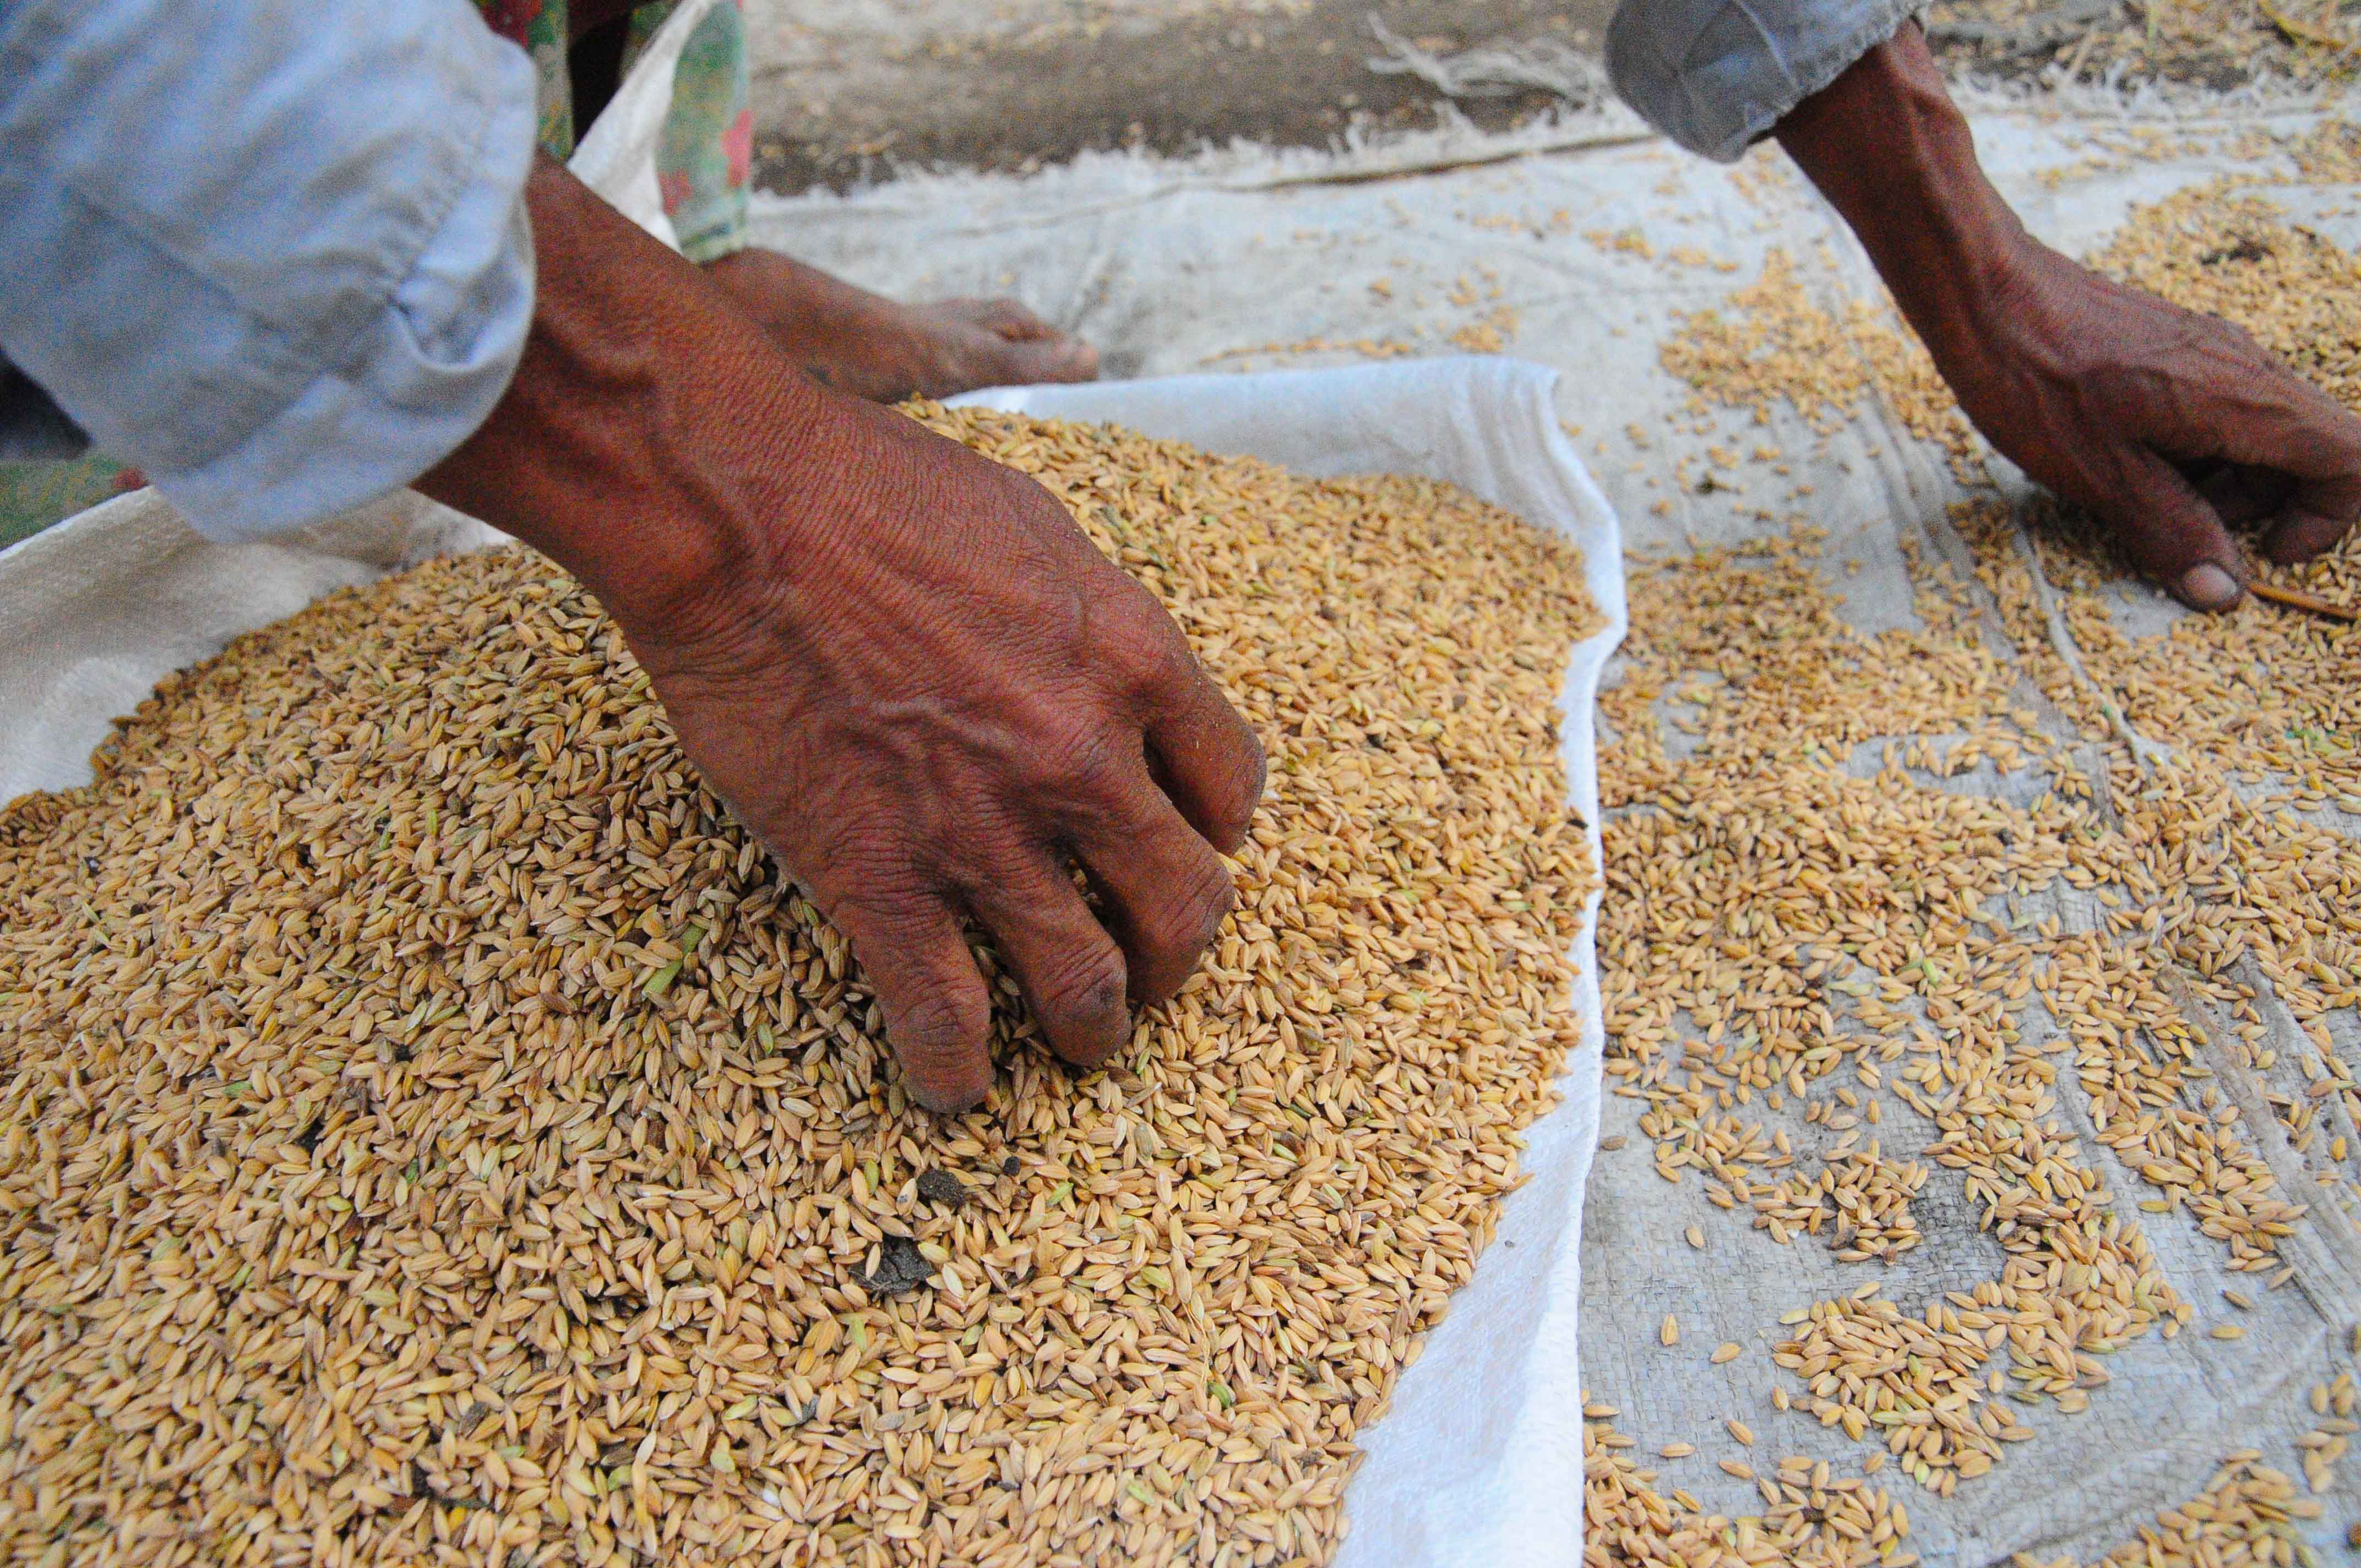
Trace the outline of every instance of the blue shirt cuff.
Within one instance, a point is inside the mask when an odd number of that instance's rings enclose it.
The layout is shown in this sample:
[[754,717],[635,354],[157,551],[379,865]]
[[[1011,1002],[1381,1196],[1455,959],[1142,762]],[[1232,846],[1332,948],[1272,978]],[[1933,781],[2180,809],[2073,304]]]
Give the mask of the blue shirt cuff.
[[467,0],[246,0],[235,6],[189,6],[181,0],[15,0],[0,5],[0,351],[109,455],[139,466],[203,532],[238,541],[317,521],[412,482],[465,441],[500,401],[521,357],[533,307],[533,254],[522,196],[535,145],[535,74],[522,50],[495,38]]
[[1804,99],[1818,92],[1923,8],[1927,0],[1623,0],[1609,28],[1606,53],[1609,75],[1621,96],[1657,128],[1686,148],[1720,162],[1733,162]]
[[533,107],[529,97],[486,128],[486,163],[350,354],[303,386],[279,414],[225,453],[194,467],[150,471],[149,479],[203,533],[224,542],[253,539],[318,521],[411,484],[458,447],[489,418],[514,375],[531,323],[534,289],[532,235],[522,192],[533,145]]

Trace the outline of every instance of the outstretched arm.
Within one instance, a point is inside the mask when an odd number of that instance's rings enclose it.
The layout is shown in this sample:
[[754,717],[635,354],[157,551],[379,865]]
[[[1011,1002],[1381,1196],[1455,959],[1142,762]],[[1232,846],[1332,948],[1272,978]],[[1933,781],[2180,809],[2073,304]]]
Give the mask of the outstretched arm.
[[2361,421],[2278,362],[2239,328],[2106,280],[2030,237],[1981,170],[1971,135],[1916,24],[1908,23],[1777,122],[1777,139],[1851,226],[1969,417],[1993,444],[2037,480],[2105,521],[2136,565],[2194,609],[2227,609],[2243,597],[2246,566],[2225,526],[2271,520],[2262,547],[2274,561],[2295,562],[2328,549],[2361,514]]

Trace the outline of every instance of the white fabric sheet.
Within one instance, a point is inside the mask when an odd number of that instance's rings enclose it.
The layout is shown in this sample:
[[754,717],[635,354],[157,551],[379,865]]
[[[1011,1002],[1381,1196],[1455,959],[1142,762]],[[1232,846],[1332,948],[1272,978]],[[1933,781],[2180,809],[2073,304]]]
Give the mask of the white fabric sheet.
[[[1865,260],[1771,153],[1726,172],[1683,158],[1616,114],[1489,140],[1461,130],[1321,154],[1234,149],[1184,161],[1095,158],[1027,180],[920,175],[857,194],[758,203],[758,239],[906,297],[1010,291],[1101,345],[1112,374],[1137,377],[1447,352],[1451,340],[1493,342],[1564,372],[1466,360],[1347,369],[1324,378],[1229,376],[992,395],[999,405],[1124,423],[1315,471],[1395,466],[1441,475],[1577,539],[1600,604],[1620,620],[1612,505],[1643,550],[1759,534],[1804,507],[1828,530],[1828,568],[1864,630],[1910,620],[1904,541],[1958,554],[1941,515],[1954,490],[1940,461],[1874,406],[1824,439],[1796,418],[1689,412],[1690,391],[1659,368],[1657,347],[1681,312],[1719,305],[1779,247],[1824,305],[1875,296]],[[1598,1098],[1597,993],[1585,950],[1585,1042],[1567,1076],[1568,1103],[1534,1129],[1528,1186],[1510,1199],[1498,1241],[1367,1439],[1371,1456],[1348,1492],[1348,1568],[1519,1568],[1580,1562],[1580,1387],[1614,1404],[1646,1451],[1677,1437],[1713,1453],[1723,1416],[1743,1415],[1772,1453],[1804,1453],[1856,1472],[1864,1450],[1767,1402],[1778,1376],[1759,1353],[1713,1366],[1701,1347],[1782,1338],[1779,1311],[1881,1277],[1905,1301],[1989,1276],[1997,1251],[1954,1202],[1929,1198],[1928,1244],[1891,1271],[1774,1245],[1654,1177],[1631,1100]],[[2249,1444],[2292,1470],[2290,1439],[2311,1423],[2302,1388],[2352,1364],[2342,1339],[2361,1310],[2356,1227],[2326,1217],[2290,1245],[2298,1285],[2262,1296],[2239,1343],[2150,1336],[2109,1361],[2114,1378],[2081,1417],[2033,1414],[2037,1438],[1949,1502],[1886,1475],[1914,1519],[1912,1546],[1936,1566],[2101,1553],[2202,1487],[2223,1453]],[[368,579],[410,551],[485,537],[412,499],[310,539],[229,553],[194,541],[148,497],[115,500],[0,557],[0,791],[73,782],[89,748],[158,675],[341,583]],[[2223,149],[2249,128],[2300,129],[2312,111],[2212,102],[1985,109],[1976,128],[1989,164],[2036,232],[2075,252],[2103,238],[2133,203],[2254,162]],[[2219,1247],[2174,1217],[2146,1227],[2183,1296],[2208,1304],[2225,1283]],[[1588,703],[1613,631],[1587,645],[1569,679],[1567,736],[1577,805],[1596,823]],[[2352,193],[2289,181],[2268,191],[2304,224],[2351,247],[2361,231]],[[1664,1478],[1730,1517],[1760,1510],[1753,1490],[1697,1458]],[[646,220],[643,153],[606,163],[600,187]],[[642,132],[670,82],[644,73],[628,83],[618,140]],[[1708,495],[1694,483],[1715,446],[1741,453],[1770,442],[1793,471],[1737,460]],[[2307,1538],[2326,1554],[2356,1510],[2335,1493]],[[2122,151],[2126,120],[2164,129],[2180,150]],[[2151,595],[2122,595],[2125,623],[2150,628],[2171,612]],[[1555,433],[1562,419],[1598,467],[1595,490]],[[1685,1325],[1680,1354],[1655,1343],[1666,1310]],[[1628,1145],[1590,1164],[1600,1126]],[[1705,1252],[1679,1240],[1692,1222],[1715,1238]]]

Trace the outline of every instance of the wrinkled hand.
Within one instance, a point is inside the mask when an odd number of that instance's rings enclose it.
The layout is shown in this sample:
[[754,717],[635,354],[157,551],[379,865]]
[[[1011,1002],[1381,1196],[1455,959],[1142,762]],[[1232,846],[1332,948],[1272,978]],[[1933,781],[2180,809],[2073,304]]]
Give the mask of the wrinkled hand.
[[2027,239],[2020,261],[1996,292],[1993,304],[1931,346],[1963,410],[1989,440],[2036,480],[2105,521],[2134,564],[2193,608],[2216,610],[2235,604],[2243,593],[2244,556],[2226,528],[2270,521],[2261,541],[2265,554],[2284,565],[2331,548],[2361,513],[2361,421],[2272,357],[2241,329],[2103,278]]
[[[1232,903],[1232,880],[1219,854],[1242,841],[1263,780],[1261,750],[1151,598],[1094,549],[1055,499],[1036,483],[888,411],[837,399],[827,440],[799,443],[793,466],[773,475],[767,554],[737,564],[633,643],[693,760],[852,943],[884,1006],[890,1036],[918,1101],[939,1110],[972,1104],[989,1087],[989,999],[961,931],[963,912],[987,928],[1012,966],[1044,1038],[1067,1061],[1094,1067],[1130,1036],[1130,1007],[1165,1001],[1186,978]],[[1071,857],[1100,897],[1096,914],[1069,875]]]
[[1982,173],[1970,133],[1916,24],[1907,23],[1779,122],[1777,138],[1852,228],[1974,424],[2032,477],[2105,521],[2135,563],[2196,609],[2227,609],[2243,597],[2244,559],[2224,527],[2276,518],[2263,543],[2272,559],[2290,563],[2329,548],[2361,512],[2361,422],[2273,359],[2239,329],[2102,278],[2033,240]]
[[[613,615],[705,776],[849,938],[878,997],[914,1098],[937,1110],[971,1106],[989,1089],[989,997],[961,931],[970,916],[998,941],[1050,1047],[1072,1063],[1095,1066],[1128,1037],[1129,1007],[1170,997],[1190,972],[1233,899],[1222,850],[1241,843],[1264,778],[1261,751],[1152,598],[1098,553],[1042,487],[895,413],[820,388],[720,289],[544,159],[527,186],[539,275],[532,330],[509,391],[485,424],[419,484],[430,494],[507,529],[574,571]],[[1071,878],[1076,866],[1098,895],[1096,911]]]

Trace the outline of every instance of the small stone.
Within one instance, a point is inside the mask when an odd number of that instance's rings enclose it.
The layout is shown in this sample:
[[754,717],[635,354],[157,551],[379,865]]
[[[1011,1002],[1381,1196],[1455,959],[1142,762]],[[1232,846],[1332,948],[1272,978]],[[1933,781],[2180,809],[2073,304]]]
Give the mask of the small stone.
[[859,1277],[859,1284],[873,1297],[888,1299],[906,1295],[929,1280],[933,1267],[920,1252],[917,1244],[911,1237],[889,1234],[883,1239],[880,1262],[875,1273]]
[[929,1201],[944,1205],[956,1212],[965,1205],[969,1195],[966,1187],[955,1175],[939,1167],[924,1171],[917,1179],[917,1189],[919,1197]]

